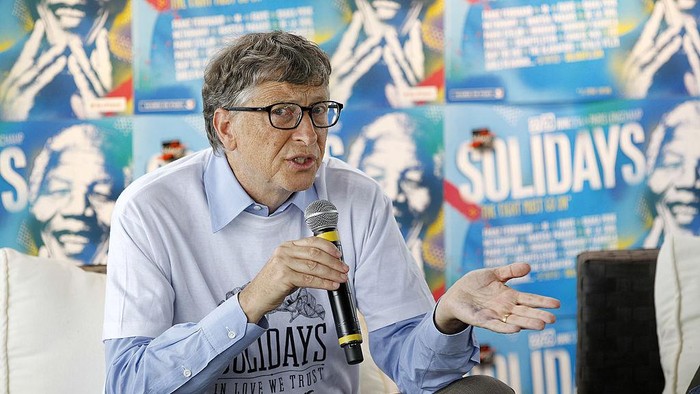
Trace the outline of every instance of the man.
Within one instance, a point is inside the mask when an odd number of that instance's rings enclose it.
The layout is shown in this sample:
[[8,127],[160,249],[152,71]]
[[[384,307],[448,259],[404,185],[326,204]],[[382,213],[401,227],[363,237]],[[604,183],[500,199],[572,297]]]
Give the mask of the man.
[[434,128],[422,128],[420,124],[407,113],[399,112],[391,112],[378,117],[364,128],[350,146],[346,161],[352,166],[359,169],[377,181],[386,195],[392,200],[396,220],[408,247],[419,266],[426,270],[425,263],[429,267],[426,273],[426,279],[432,284],[427,274],[436,271],[440,276],[444,275],[444,253],[441,230],[438,236],[434,235],[432,244],[425,244],[430,229],[434,234],[436,229],[432,224],[439,220],[442,198],[442,183],[438,172],[441,150],[439,145],[443,137],[434,135]]
[[35,223],[36,241],[39,255],[72,260],[79,264],[106,264],[109,230],[112,211],[116,199],[126,183],[126,163],[121,167],[110,167],[105,157],[105,135],[92,124],[78,124],[64,129],[46,142],[45,146],[35,160],[29,178],[29,192],[30,212]]
[[647,158],[648,187],[653,197],[655,215],[651,229],[644,242],[644,247],[651,248],[659,247],[663,241],[663,235],[669,233],[691,235],[698,235],[700,231],[700,146],[697,142],[700,135],[700,101],[686,101],[672,109],[663,117],[662,121],[652,132],[646,154]]
[[4,120],[21,121],[38,112],[43,115],[68,116],[82,119],[99,117],[101,114],[94,105],[96,100],[110,92],[113,87],[113,64],[108,31],[116,15],[125,5],[125,0],[29,0],[27,5],[32,14],[34,25],[28,38],[9,51],[5,57],[9,63],[2,69],[11,69],[0,84],[0,118]]
[[[472,333],[474,324],[502,332],[518,332],[521,328],[541,329],[555,320],[552,314],[539,308],[559,307],[556,299],[515,292],[504,284],[508,279],[525,275],[530,269],[525,263],[469,273],[452,287],[436,306],[402,238],[392,214],[392,204],[373,180],[336,159],[323,157],[328,128],[338,121],[342,105],[329,100],[330,59],[314,44],[293,34],[275,32],[244,35],[214,58],[205,71],[203,93],[205,123],[211,147],[141,177],[120,196],[114,211],[111,235],[104,332],[107,364],[107,392],[221,392],[350,393],[358,391],[358,367],[347,365],[335,333],[327,292],[346,282],[354,287],[357,307],[366,318],[373,359],[407,392],[434,391],[461,377],[478,359],[478,346]],[[320,198],[336,205],[343,254],[330,242],[314,236],[304,223],[304,208]]]

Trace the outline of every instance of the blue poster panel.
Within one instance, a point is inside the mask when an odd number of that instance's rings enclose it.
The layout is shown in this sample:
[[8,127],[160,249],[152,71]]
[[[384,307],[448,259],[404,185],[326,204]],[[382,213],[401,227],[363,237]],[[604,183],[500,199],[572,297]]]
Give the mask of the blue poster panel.
[[90,119],[131,113],[132,85],[131,8],[129,0],[91,1],[86,2],[66,1],[0,0],[0,9],[7,12],[0,27],[0,121],[16,121],[63,118]]
[[476,334],[482,348],[482,357],[486,357],[481,364],[470,371],[470,375],[487,375],[492,376],[506,383],[518,393],[525,394],[576,394],[575,377],[576,345],[577,340],[576,317],[571,318],[561,318],[541,331],[522,331],[516,334],[501,334],[483,329],[476,329]]
[[445,231],[442,194],[443,120],[442,108],[435,106],[422,106],[408,109],[393,109],[353,110],[343,111],[338,125],[331,129],[327,143],[327,154],[341,158],[376,180],[393,203],[394,213],[402,233],[416,261],[423,269],[429,286],[436,299],[445,291],[444,268],[444,235]]
[[203,117],[197,113],[188,115],[143,115],[134,118],[133,145],[134,179],[138,177],[185,156],[210,146],[206,134]]
[[700,36],[696,23],[700,12],[693,2],[617,0],[547,0],[536,4],[525,0],[504,0],[500,1],[447,2],[446,23],[446,98],[453,102],[476,101],[498,101],[506,103],[544,103],[606,99],[674,98],[700,95]]
[[333,35],[342,22],[342,16],[332,3],[319,4],[309,0],[296,1],[292,3],[281,0],[235,1],[197,1],[173,0],[166,2],[143,0],[134,0],[135,41],[134,46],[135,60],[135,112],[140,114],[159,113],[201,113],[201,90],[203,74],[208,60],[231,39],[246,33],[283,29],[311,38]]
[[112,117],[91,121],[34,121],[18,123],[0,122],[0,224],[0,246],[14,248],[23,253],[71,260],[80,265],[106,264],[111,214],[117,197],[131,179],[131,121],[127,118]]
[[330,82],[332,99],[351,105],[404,107],[440,101],[444,77],[443,66],[442,1],[369,2],[364,0],[326,2],[269,0],[196,1],[174,0],[167,2],[152,0],[134,0],[135,112],[140,114],[157,113],[200,113],[202,77],[208,60],[224,45],[242,34],[280,29],[300,34],[316,42],[329,54],[334,71]]
[[[448,106],[445,116],[446,134],[446,173],[445,192],[447,229],[448,286],[465,272],[482,267],[502,266],[514,261],[527,261],[534,267],[530,275],[512,284],[522,290],[538,292],[562,298],[563,306],[557,313],[570,316],[575,314],[575,256],[583,250],[608,249],[660,246],[665,232],[700,233],[700,187],[698,182],[700,102],[674,100],[601,102],[586,105],[496,106],[469,104]],[[472,131],[487,129],[495,136],[491,147],[473,147]]]
[[334,100],[356,106],[402,108],[443,101],[444,63],[443,0],[423,0],[381,1],[355,0],[345,2],[342,11],[343,18],[341,28],[327,41],[318,36],[317,40],[331,56],[333,71],[330,82],[331,96]]

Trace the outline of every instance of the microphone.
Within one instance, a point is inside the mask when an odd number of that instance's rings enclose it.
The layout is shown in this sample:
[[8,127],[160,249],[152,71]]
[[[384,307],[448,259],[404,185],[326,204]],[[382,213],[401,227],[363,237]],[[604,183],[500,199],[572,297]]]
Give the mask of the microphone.
[[[338,290],[329,290],[328,294],[339,343],[345,352],[347,364],[357,364],[363,361],[363,356],[361,346],[362,336],[349,283],[340,283]],[[305,221],[315,236],[325,239],[333,243],[341,252],[341,262],[343,260],[339,234],[337,230],[338,214],[336,207],[330,202],[326,200],[318,200],[311,203],[305,210]]]

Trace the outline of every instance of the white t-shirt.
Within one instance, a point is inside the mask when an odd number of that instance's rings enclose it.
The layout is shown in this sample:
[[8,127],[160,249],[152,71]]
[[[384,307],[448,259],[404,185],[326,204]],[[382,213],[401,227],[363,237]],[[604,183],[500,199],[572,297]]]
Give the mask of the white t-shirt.
[[[348,275],[358,308],[365,317],[370,331],[431,311],[434,306],[433,298],[399,231],[392,214],[392,205],[375,181],[334,158],[325,159],[312,188],[296,195],[271,216],[255,214],[266,211],[266,207],[257,207],[237,182],[225,159],[208,149],[184,158],[138,179],[122,193],[115,208],[109,254],[104,339],[140,336],[157,337],[175,324],[200,321],[250,281],[267,261],[276,247],[283,242],[312,236],[304,221],[304,208],[315,199],[326,199],[337,207],[339,214],[338,226],[345,262],[350,268]],[[288,297],[279,308],[267,315],[268,329],[232,360],[211,392],[262,392],[307,393],[356,392],[358,388],[358,368],[348,365],[338,341],[326,290],[301,289]]]

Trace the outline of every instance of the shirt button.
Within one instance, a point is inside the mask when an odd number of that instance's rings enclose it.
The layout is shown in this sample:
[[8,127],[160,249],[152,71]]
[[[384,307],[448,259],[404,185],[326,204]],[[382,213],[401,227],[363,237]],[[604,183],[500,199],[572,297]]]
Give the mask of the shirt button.
[[191,377],[192,373],[190,369],[184,369],[183,372],[183,376],[187,378]]
[[254,205],[253,208],[254,210],[258,211],[262,209],[262,207],[258,205]]
[[228,336],[230,339],[234,339],[236,337],[236,333],[234,331],[230,331],[228,332]]

